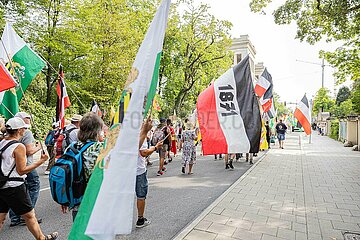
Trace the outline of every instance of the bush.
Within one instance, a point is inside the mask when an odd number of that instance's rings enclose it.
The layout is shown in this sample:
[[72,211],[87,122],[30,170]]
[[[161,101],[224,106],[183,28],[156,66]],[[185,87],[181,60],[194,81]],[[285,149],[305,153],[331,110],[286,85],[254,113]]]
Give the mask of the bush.
[[336,140],[338,140],[339,132],[339,122],[337,118],[336,120],[332,120],[331,122],[330,137]]

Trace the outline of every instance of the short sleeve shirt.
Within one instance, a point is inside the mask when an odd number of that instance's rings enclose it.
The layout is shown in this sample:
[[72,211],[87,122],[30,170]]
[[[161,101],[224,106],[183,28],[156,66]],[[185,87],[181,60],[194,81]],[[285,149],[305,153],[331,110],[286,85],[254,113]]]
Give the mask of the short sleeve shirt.
[[283,123],[278,123],[276,126],[277,133],[281,134],[285,134],[287,128],[285,124]]
[[142,174],[146,172],[146,157],[142,157],[140,153],[140,150],[143,150],[148,149],[147,143],[145,140],[144,142],[140,148],[137,162],[137,169],[136,174],[137,176]]
[[[25,146],[31,144],[29,145],[33,145],[35,141],[34,137],[32,133],[28,128],[25,132],[24,136],[20,139],[20,142],[24,144]],[[27,165],[29,165],[33,163],[33,155],[27,155]]]

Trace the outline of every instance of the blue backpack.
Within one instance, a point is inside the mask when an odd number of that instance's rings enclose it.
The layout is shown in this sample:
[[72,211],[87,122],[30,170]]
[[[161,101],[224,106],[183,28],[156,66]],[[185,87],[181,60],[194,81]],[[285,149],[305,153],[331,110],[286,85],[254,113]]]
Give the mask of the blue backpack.
[[54,136],[56,131],[54,130],[50,130],[45,139],[45,145],[48,146],[54,146],[55,142],[55,140]]
[[72,143],[62,156],[56,161],[55,165],[51,168],[49,178],[51,193],[52,197],[54,201],[61,205],[67,206],[71,208],[81,203],[85,190],[87,183],[85,176],[83,164],[83,152],[89,147],[95,143],[93,142],[88,142],[80,149],[76,149],[76,143]]

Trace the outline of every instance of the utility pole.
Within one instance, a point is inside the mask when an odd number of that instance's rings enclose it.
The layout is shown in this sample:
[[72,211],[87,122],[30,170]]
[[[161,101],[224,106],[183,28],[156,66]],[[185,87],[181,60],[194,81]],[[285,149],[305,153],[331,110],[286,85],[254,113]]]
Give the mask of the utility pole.
[[310,62],[301,60],[297,60],[295,61],[311,64],[316,65],[320,65],[322,69],[322,88],[324,88],[324,70],[325,66],[331,66],[329,65],[325,65],[324,61],[324,57],[322,60],[322,63],[318,63]]

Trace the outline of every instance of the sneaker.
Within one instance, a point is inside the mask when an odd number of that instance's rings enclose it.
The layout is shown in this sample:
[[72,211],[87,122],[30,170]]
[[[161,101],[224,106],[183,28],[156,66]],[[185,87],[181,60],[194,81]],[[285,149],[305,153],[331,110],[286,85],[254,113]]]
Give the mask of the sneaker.
[[229,164],[226,164],[225,169],[229,169]]
[[166,167],[163,167],[162,170],[162,172],[165,172],[167,170]]
[[253,163],[251,160],[249,164],[252,165]]
[[54,232],[48,235],[45,235],[45,240],[53,240],[57,239],[59,235],[58,232]]
[[136,227],[137,228],[141,228],[146,226],[150,224],[151,222],[145,218],[140,218],[137,220]]
[[44,173],[45,175],[49,175],[50,173],[49,169],[48,171],[47,169]]
[[174,159],[170,158],[168,160],[169,163],[173,161],[172,160]]
[[157,174],[157,176],[159,176],[163,175],[163,172],[162,171],[158,171]]
[[185,173],[185,167],[182,167],[182,170],[181,170],[184,175]]
[[232,163],[233,163],[233,161],[229,161],[229,164],[228,164],[231,169],[234,169],[234,167]]
[[19,219],[18,221],[14,221],[13,223],[13,220],[10,224],[10,227],[19,226],[21,226],[25,224],[26,226],[25,220],[23,219]]
[[164,165],[167,165],[169,163],[166,161],[164,161]]

